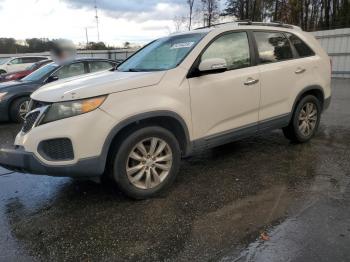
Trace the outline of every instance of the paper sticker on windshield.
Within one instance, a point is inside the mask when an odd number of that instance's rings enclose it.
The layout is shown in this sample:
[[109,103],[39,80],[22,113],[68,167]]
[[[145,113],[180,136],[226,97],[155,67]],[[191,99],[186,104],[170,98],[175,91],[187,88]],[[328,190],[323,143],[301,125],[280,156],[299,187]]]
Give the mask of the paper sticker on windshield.
[[193,42],[185,42],[183,43],[179,43],[175,44],[170,48],[173,49],[185,48],[189,48],[195,43]]

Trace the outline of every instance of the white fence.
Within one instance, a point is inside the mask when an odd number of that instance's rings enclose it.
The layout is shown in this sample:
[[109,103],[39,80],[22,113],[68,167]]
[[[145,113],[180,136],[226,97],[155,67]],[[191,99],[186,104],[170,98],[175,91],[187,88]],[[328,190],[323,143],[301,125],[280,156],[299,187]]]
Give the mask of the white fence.
[[343,28],[345,29],[340,29],[320,31],[312,32],[312,33],[321,44],[323,48],[327,51],[328,55],[332,58],[332,77],[341,77],[350,78],[350,28]]

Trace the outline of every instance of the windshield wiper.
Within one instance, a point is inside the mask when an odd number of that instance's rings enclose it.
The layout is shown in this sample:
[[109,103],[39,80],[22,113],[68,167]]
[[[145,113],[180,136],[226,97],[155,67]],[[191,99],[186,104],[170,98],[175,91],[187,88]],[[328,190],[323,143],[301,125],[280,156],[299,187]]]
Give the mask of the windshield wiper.
[[144,71],[141,69],[131,68],[126,71],[130,72],[140,72]]

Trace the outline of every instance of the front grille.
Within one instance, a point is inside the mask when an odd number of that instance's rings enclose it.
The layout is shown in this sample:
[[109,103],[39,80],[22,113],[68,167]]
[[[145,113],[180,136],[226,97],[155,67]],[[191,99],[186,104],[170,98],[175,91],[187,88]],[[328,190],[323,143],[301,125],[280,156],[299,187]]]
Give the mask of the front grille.
[[74,159],[74,154],[72,144],[70,139],[66,138],[60,138],[56,139],[46,140],[39,143],[38,151],[42,156],[44,158],[47,160],[52,161],[65,161]]
[[22,128],[22,132],[26,133],[32,129],[35,123],[35,122],[39,116],[40,115],[40,111],[34,111],[36,112],[29,113],[26,117]]

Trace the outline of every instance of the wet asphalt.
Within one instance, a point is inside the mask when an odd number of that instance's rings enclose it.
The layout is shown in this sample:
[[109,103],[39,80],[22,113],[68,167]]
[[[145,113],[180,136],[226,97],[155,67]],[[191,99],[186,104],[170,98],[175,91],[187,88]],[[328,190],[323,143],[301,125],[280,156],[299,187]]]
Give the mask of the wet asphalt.
[[[143,201],[134,201],[125,197],[111,185],[61,178],[12,173],[0,168],[0,261],[318,261],[350,261],[350,80],[334,79],[332,104],[329,110],[324,113],[318,134],[310,143],[299,145],[292,144],[284,138],[281,131],[275,131],[209,150],[183,161],[179,175],[174,185],[164,194],[154,199]],[[20,127],[3,123],[0,127],[0,145],[11,144]]]

